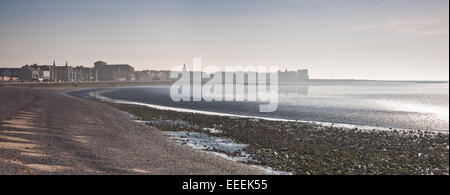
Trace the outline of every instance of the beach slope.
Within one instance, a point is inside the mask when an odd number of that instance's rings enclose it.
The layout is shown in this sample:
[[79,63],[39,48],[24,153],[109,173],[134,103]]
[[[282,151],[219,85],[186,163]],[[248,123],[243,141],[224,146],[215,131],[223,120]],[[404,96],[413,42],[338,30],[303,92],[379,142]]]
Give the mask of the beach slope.
[[186,146],[182,146],[170,141],[157,129],[134,121],[118,110],[104,103],[65,96],[57,89],[39,89],[8,87],[0,87],[0,174],[262,174],[266,173],[256,168],[197,151]]

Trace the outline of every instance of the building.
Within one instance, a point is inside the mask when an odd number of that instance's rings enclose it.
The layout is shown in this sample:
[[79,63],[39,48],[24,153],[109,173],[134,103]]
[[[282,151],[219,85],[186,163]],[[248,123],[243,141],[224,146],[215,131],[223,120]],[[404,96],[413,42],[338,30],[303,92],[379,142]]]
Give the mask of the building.
[[93,69],[91,68],[81,66],[73,67],[69,66],[67,62],[66,62],[65,66],[56,66],[55,60],[52,65],[39,65],[35,64],[31,65],[26,65],[19,69],[19,73],[18,73],[20,81],[31,82],[35,81],[46,82],[68,82],[93,81],[94,79]]
[[280,71],[277,73],[279,73],[278,77],[279,83],[295,83],[307,81],[309,80],[309,74],[307,69],[299,69],[296,71],[288,71],[287,68],[284,72]]
[[[171,72],[172,71],[162,70],[152,70],[136,71],[135,73],[136,81],[176,81],[180,76],[181,78],[181,73],[188,72],[186,66],[185,64],[182,71],[183,72],[179,71],[175,72],[179,76],[175,78],[170,78]],[[191,74],[191,78],[192,76],[192,72],[190,72]]]
[[151,81],[152,79],[151,75],[149,70],[146,70],[142,71],[135,71],[135,80],[138,81]]
[[73,80],[85,82],[88,81],[94,81],[94,70],[91,68],[80,66],[78,66],[73,69]]
[[25,65],[20,68],[0,68],[0,81],[8,80],[18,80],[26,82],[76,82],[99,81],[134,81],[136,76],[141,80],[153,80],[151,71],[139,71],[135,74],[134,68],[127,64],[112,64],[110,65],[105,62],[101,61],[96,62],[94,68],[79,66],[73,67],[68,65],[67,61],[64,66],[57,66],[54,60],[52,65],[40,65],[36,64],[30,65]]
[[57,81],[57,72],[55,64],[55,61],[53,65],[42,65],[38,66],[39,68],[39,79],[40,81],[49,82],[53,82]]
[[0,81],[16,81],[20,79],[20,77],[19,79],[21,73],[20,68],[0,68]]
[[279,71],[279,76],[278,74],[279,82],[280,83],[294,83],[298,81],[298,72],[296,71],[288,71],[287,69],[283,72]]
[[309,80],[309,76],[308,69],[299,69],[298,72],[298,80],[301,81],[307,81]]
[[20,80],[27,82],[38,81],[42,80],[40,79],[40,75],[41,77],[39,66],[36,64],[32,64],[34,65],[26,65],[21,68]]
[[150,76],[152,81],[167,81],[171,80],[170,77],[170,71],[161,70],[159,71],[150,71]]
[[55,66],[56,68],[57,81],[64,82],[73,81],[77,81],[74,78],[75,73],[74,72],[74,68],[70,66],[69,67],[67,61],[65,65],[66,66]]
[[31,65],[27,65],[23,66],[20,70],[19,76],[20,80],[29,82],[34,81],[49,82],[53,82],[57,80],[57,71],[55,65],[40,65],[35,64]]
[[[0,71],[0,81],[9,80],[19,80],[27,82],[31,82],[35,81],[42,82],[77,82],[100,81],[165,81],[169,82],[178,80],[181,76],[181,73],[188,73],[191,78],[194,78],[194,75],[208,76],[201,72],[188,71],[184,64],[182,71],[174,72],[179,77],[171,78],[170,79],[171,71],[163,70],[153,70],[135,71],[133,67],[127,64],[108,64],[103,61],[98,61],[94,63],[94,68],[80,66],[72,67],[66,61],[65,66],[57,66],[54,60],[52,65],[39,65],[35,64],[31,65],[24,65],[21,69],[1,68]],[[267,82],[270,82],[270,77],[269,73],[246,72],[238,71],[232,73],[228,80],[224,78],[230,75],[225,72],[219,72],[216,74],[221,74],[222,79],[216,81],[223,83],[254,84],[258,81],[260,76],[265,76]],[[309,80],[309,73],[307,69],[299,69],[295,71],[288,71],[287,69],[284,71],[278,71],[278,83],[295,83],[304,82]],[[210,80],[211,78],[201,78],[202,82]]]
[[127,64],[108,64],[102,61],[98,61],[94,63],[95,79],[95,80],[100,81],[130,81],[135,80],[135,75],[134,68],[131,66]]

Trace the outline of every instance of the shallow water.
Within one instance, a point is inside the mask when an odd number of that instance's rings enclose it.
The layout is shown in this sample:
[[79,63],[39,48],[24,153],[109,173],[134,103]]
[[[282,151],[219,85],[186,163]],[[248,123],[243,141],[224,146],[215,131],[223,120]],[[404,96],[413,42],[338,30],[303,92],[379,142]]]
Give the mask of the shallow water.
[[449,132],[449,83],[392,82],[356,81],[335,82],[319,82],[300,85],[279,85],[279,103],[277,111],[269,113],[259,113],[259,106],[263,102],[173,102],[169,95],[170,86],[125,87],[119,88],[101,88],[80,90],[69,92],[69,94],[87,98],[104,97],[111,99],[128,101],[172,107],[233,114],[310,121],[347,124],[387,128],[442,131]]

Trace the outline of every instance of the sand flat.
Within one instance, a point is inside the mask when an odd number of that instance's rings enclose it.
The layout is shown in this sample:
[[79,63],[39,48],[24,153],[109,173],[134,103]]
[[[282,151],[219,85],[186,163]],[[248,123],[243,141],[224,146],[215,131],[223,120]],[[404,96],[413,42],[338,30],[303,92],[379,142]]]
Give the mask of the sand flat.
[[1,103],[0,116],[0,174],[267,174],[253,167],[197,151],[185,146],[180,146],[169,140],[159,130],[134,121],[118,110],[104,103],[64,96],[61,89],[39,89],[12,87],[0,87],[0,99]]

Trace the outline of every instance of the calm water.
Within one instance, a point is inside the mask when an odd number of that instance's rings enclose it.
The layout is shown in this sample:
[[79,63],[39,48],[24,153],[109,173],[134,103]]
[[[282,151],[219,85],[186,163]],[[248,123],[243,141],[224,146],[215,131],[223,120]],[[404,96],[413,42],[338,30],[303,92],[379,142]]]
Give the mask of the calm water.
[[346,81],[348,82],[323,82],[301,85],[280,85],[279,90],[279,105],[277,111],[270,113],[260,113],[258,108],[261,103],[255,102],[173,102],[169,96],[169,86],[130,87],[90,89],[70,92],[74,95],[86,97],[95,94],[117,100],[122,100],[166,106],[224,113],[248,115],[300,120],[370,126],[388,128],[443,131],[449,131],[449,83],[386,82]]

